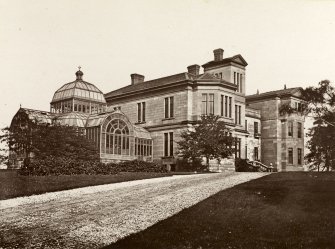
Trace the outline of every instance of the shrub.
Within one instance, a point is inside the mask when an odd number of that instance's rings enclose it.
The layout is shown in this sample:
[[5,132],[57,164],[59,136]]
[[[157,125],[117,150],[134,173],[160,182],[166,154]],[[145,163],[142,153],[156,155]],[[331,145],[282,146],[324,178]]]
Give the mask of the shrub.
[[25,161],[24,165],[20,171],[20,174],[25,175],[64,175],[85,174],[92,175],[97,174],[101,174],[105,175],[110,174],[116,174],[120,172],[150,172],[163,173],[167,172],[166,168],[162,166],[157,165],[156,163],[139,161],[128,161],[117,164],[118,163],[111,163],[105,164],[98,161],[89,161],[79,160],[63,157],[57,157],[49,156],[42,159],[32,159],[29,161]]
[[202,165],[201,160],[202,159],[198,159],[193,162],[190,162],[189,160],[182,158],[180,159],[178,159],[177,162],[176,167],[177,165],[177,170],[175,171],[186,172],[195,172],[193,171],[201,172],[205,170],[206,169],[206,165]]
[[148,162],[136,160],[132,160],[134,161],[125,161],[117,165],[120,171],[125,172],[149,172],[162,173],[166,173],[167,171],[166,167],[153,162]]

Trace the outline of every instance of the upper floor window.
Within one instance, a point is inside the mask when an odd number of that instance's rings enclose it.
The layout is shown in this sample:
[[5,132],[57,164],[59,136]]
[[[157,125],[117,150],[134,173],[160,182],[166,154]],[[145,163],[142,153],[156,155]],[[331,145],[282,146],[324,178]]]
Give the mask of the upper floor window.
[[293,122],[289,121],[291,122],[288,122],[288,136],[291,136],[292,138],[293,134]]
[[167,118],[171,118],[174,117],[174,97],[166,97],[164,100],[165,112],[165,116],[163,117]]
[[204,115],[214,115],[214,94],[202,94],[202,99],[201,114]]
[[145,117],[146,107],[145,103],[146,104],[145,102],[140,102],[142,103],[137,103],[137,112],[138,122],[145,122]]
[[302,136],[302,123],[298,122],[298,135],[297,133],[298,138],[301,138]]
[[243,77],[241,73],[234,72],[234,83],[237,87],[237,91],[236,89],[237,92],[242,92],[242,83]]
[[241,106],[239,105],[235,105],[235,124],[239,124],[240,126],[241,122]]

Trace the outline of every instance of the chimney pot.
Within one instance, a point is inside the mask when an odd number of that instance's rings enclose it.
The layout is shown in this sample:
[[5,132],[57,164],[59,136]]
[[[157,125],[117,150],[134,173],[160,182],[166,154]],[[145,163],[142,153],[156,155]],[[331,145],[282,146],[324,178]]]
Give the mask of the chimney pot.
[[220,48],[218,49],[216,49],[213,51],[214,55],[214,61],[218,61],[223,60],[223,56],[224,50]]
[[145,76],[135,73],[133,74],[131,74],[131,85],[134,85],[139,83],[143,83],[144,81]]
[[192,65],[191,65],[187,67],[188,71],[188,73],[192,74],[196,76],[198,76],[200,71],[200,66],[196,64]]

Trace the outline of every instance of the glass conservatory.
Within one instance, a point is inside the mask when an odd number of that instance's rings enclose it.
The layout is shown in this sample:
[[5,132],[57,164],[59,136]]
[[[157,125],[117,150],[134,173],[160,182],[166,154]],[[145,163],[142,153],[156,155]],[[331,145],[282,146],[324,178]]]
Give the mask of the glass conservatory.
[[50,111],[53,113],[67,113],[71,112],[86,113],[92,114],[95,113],[99,113],[105,111],[106,106],[106,102],[103,94],[96,86],[90,83],[86,82],[82,80],[83,72],[79,70],[76,73],[76,81],[68,83],[64,85],[55,92],[52,101],[50,105]]
[[88,118],[86,126],[86,134],[87,138],[93,140],[99,146],[100,152],[100,157],[103,162],[115,161],[132,160],[137,159],[147,161],[152,161],[152,140],[149,132],[143,128],[132,124],[124,114],[119,110],[115,110],[115,111],[101,115],[92,115]]

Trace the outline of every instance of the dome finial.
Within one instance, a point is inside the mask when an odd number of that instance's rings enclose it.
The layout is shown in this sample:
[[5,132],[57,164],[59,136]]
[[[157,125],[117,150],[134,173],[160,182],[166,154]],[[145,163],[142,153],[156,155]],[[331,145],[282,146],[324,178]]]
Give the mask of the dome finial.
[[78,70],[79,69],[76,73],[76,80],[82,80],[83,72],[81,70],[81,66],[78,66]]

